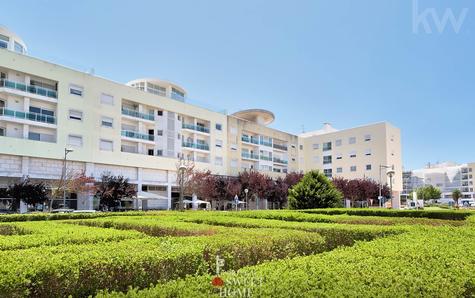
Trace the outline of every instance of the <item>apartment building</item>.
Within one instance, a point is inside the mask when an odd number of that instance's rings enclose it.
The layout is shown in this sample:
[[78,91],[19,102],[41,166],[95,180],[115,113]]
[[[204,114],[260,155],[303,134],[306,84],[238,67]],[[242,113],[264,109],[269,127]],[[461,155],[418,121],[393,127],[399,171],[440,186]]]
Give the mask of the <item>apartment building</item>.
[[[393,189],[397,192],[402,190],[400,134],[398,129],[386,123],[382,123],[338,131],[327,125],[323,130],[299,135],[290,134],[269,127],[275,118],[272,112],[259,109],[244,110],[230,115],[187,103],[187,90],[177,84],[154,78],[136,79],[125,84],[119,83],[28,56],[26,44],[15,33],[0,27],[0,187],[4,187],[24,177],[41,180],[58,180],[62,175],[66,148],[74,150],[67,155],[66,167],[68,171],[82,171],[98,180],[104,172],[124,176],[137,187],[139,199],[135,200],[135,208],[154,209],[165,209],[173,207],[173,199],[178,197],[179,190],[176,184],[177,165],[180,157],[194,161],[195,168],[223,175],[235,175],[244,170],[257,170],[274,177],[290,172],[321,169],[330,177],[341,176],[351,178],[369,177],[379,181],[379,165],[392,165],[396,173]],[[68,194],[67,206],[76,209],[92,209],[94,200],[90,194]]]
[[[342,177],[350,179],[359,178],[369,178],[382,183],[392,184],[393,191],[396,198],[402,191],[402,158],[400,130],[387,122],[383,122],[342,130],[337,130],[327,123],[320,130],[299,134],[299,150],[301,154],[300,167],[304,172],[313,169],[320,169],[329,177]],[[395,174],[391,181],[387,173],[392,169]]]
[[429,164],[424,168],[403,172],[403,192],[402,196],[406,198],[414,191],[421,187],[428,185],[431,185],[440,189],[442,193],[442,198],[447,199],[452,198],[452,192],[456,189],[461,190],[463,198],[475,198],[474,186],[475,180],[475,163],[458,164],[451,162],[442,162],[444,163]]

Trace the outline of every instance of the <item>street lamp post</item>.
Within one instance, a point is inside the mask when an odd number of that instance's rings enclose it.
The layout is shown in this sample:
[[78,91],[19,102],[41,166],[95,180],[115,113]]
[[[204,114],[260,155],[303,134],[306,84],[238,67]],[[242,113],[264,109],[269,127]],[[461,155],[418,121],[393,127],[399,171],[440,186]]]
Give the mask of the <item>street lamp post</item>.
[[[387,174],[389,176],[390,182],[390,199],[392,204],[392,208],[395,208],[394,203],[392,199],[393,199],[392,183],[392,179],[395,173],[396,172],[392,169],[388,171]],[[398,206],[397,208],[399,208]]]
[[248,191],[250,191],[246,188],[247,189],[244,189],[245,194],[246,208],[248,210],[249,210],[248,195]]
[[63,208],[66,208],[66,189],[65,185],[66,173],[66,169],[67,155],[75,150],[71,149],[65,148],[64,151],[64,156],[62,174],[62,178],[63,196]]
[[[378,200],[379,198],[379,203],[380,207],[383,207],[382,200],[382,176],[381,178],[382,173],[382,169],[390,169],[392,170],[388,172],[392,172],[393,175],[394,173],[394,167],[392,166],[384,165],[380,165],[379,168],[379,195]],[[392,197],[392,193],[389,195]],[[391,191],[392,192],[392,188]]]
[[179,206],[179,210],[182,211],[183,211],[184,192],[184,181],[185,171],[187,170],[187,166],[185,165],[184,160],[182,157],[180,160],[179,172],[180,178],[180,189]]

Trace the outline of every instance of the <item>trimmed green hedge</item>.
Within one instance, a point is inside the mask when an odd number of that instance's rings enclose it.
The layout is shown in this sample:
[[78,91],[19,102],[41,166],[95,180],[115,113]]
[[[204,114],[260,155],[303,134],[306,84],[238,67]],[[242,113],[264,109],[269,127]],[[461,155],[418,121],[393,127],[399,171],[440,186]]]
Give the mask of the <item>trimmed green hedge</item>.
[[334,215],[343,214],[365,216],[399,217],[431,218],[432,219],[455,220],[465,220],[469,216],[475,213],[471,211],[459,210],[404,210],[382,209],[360,208],[362,209],[343,208],[338,209],[314,209],[304,210],[298,211],[304,213],[317,214]]
[[471,228],[425,228],[421,227],[410,232],[359,244],[353,247],[338,249],[329,253],[276,261],[256,266],[243,268],[237,272],[227,272],[220,275],[225,285],[220,288],[211,286],[212,275],[185,278],[142,290],[130,290],[127,294],[119,293],[103,293],[97,297],[217,297],[224,293],[230,295],[249,294],[253,297],[473,297],[475,293],[475,230]]
[[0,267],[0,293],[7,293],[11,297],[21,297],[25,296],[44,297],[86,296],[94,294],[98,289],[106,289],[124,291],[130,286],[139,287],[146,287],[158,281],[171,280],[189,275],[211,273],[215,272],[215,256],[218,255],[226,261],[223,270],[237,269],[245,266],[259,264],[263,261],[322,252],[328,250],[324,238],[316,233],[273,229],[229,229],[228,233],[205,237],[148,237],[143,239],[129,240],[113,243],[74,245],[62,245],[0,252],[2,263]]

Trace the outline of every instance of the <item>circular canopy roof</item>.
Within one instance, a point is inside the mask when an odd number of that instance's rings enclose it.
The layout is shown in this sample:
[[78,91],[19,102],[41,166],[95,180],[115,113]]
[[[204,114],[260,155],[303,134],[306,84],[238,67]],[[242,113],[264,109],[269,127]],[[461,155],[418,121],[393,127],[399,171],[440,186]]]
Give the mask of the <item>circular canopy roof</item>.
[[233,114],[233,116],[263,125],[268,125],[273,122],[275,118],[274,114],[270,111],[262,109],[249,109],[245,110],[239,111]]

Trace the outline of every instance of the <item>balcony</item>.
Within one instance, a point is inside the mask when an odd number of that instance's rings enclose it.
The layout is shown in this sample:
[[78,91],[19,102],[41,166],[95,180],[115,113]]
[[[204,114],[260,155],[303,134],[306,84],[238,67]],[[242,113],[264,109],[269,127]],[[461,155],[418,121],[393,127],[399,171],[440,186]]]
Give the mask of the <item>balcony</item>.
[[182,147],[189,148],[197,149],[202,150],[209,151],[209,145],[207,144],[196,143],[190,142],[182,142]]
[[259,143],[258,139],[256,137],[252,137],[251,135],[251,137],[243,135],[241,139],[243,142],[250,143],[258,145]]
[[148,114],[140,112],[126,108],[123,107],[122,110],[122,114],[128,116],[136,118],[138,118],[150,121],[154,121],[155,119],[153,114]]
[[203,126],[190,124],[184,123],[182,123],[182,127],[183,129],[187,129],[201,132],[205,133],[209,133],[210,132],[209,128]]
[[36,113],[24,112],[16,111],[4,108],[0,108],[0,116],[3,116],[32,121],[50,124],[56,124],[56,118],[53,116],[49,116]]
[[260,158],[262,160],[268,161],[272,161],[272,157],[269,156],[261,155]]
[[284,151],[288,151],[288,147],[287,146],[274,143],[273,146],[273,148]]
[[288,164],[288,161],[286,160],[280,159],[282,158],[274,157],[273,160],[275,163],[284,164]]
[[122,130],[120,134],[124,137],[136,139],[148,141],[154,141],[154,136],[152,135],[139,133],[134,131],[124,130]]
[[2,87],[21,91],[39,95],[51,98],[53,98],[57,99],[57,91],[55,90],[45,88],[26,84],[7,80],[1,78],[0,83],[0,88],[3,88]]
[[259,155],[247,152],[242,152],[242,155],[241,153],[242,158],[250,159],[259,160]]
[[269,147],[273,147],[272,142],[267,141],[263,140],[260,140],[260,145],[268,146]]

